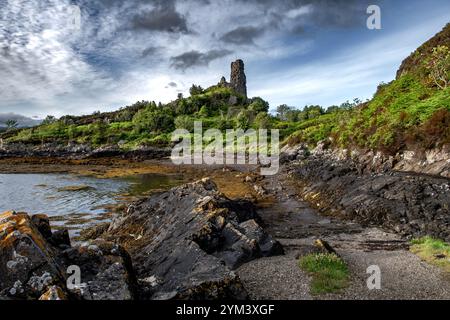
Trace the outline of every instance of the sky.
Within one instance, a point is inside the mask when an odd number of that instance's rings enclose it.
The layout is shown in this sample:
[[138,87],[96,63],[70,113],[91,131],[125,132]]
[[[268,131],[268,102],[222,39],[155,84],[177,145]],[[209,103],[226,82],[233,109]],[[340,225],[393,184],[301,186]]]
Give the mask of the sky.
[[[190,86],[196,84],[206,87],[216,84],[223,75],[229,80],[230,63],[238,58],[244,60],[249,97],[259,96],[269,101],[272,109],[281,104],[300,107],[310,104],[334,105],[356,98],[364,100],[372,97],[379,83],[392,81],[401,62],[421,44],[438,32],[450,21],[450,1],[446,0],[254,0],[46,0],[0,0],[0,123],[12,118],[29,123],[50,114],[55,116],[88,114],[98,110],[109,111],[143,100],[167,102],[175,99],[178,93],[187,94]],[[381,30],[369,30],[366,25],[368,5],[378,5],[381,10]]]

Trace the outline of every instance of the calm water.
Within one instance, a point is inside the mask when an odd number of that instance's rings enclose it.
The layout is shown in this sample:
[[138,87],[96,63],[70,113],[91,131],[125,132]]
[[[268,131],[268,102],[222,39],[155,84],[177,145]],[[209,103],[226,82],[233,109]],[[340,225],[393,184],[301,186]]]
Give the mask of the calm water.
[[62,226],[67,227],[73,235],[77,235],[82,227],[110,219],[114,207],[121,203],[131,201],[148,194],[158,189],[165,189],[183,183],[182,177],[169,175],[149,174],[113,179],[101,179],[90,177],[61,174],[0,174],[0,212],[11,210],[25,212],[31,214],[44,213],[51,217],[52,225],[57,227]]

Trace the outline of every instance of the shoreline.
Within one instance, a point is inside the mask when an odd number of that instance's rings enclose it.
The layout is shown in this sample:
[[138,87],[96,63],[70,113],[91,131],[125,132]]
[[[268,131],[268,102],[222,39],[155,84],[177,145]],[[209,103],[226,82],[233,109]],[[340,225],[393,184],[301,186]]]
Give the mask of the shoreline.
[[[176,174],[182,173],[190,177],[185,184],[129,204],[112,221],[87,229],[85,241],[101,247],[98,241],[118,242],[130,255],[134,267],[128,267],[127,273],[138,280],[132,284],[140,289],[132,293],[143,299],[170,298],[172,293],[165,291],[172,278],[163,276],[166,270],[158,264],[169,257],[190,269],[189,260],[171,244],[161,242],[161,249],[153,244],[160,241],[160,231],[168,240],[178,236],[183,229],[189,235],[191,231],[182,224],[171,227],[178,219],[183,219],[184,215],[177,216],[184,208],[185,197],[192,198],[186,214],[193,215],[188,222],[207,218],[194,237],[195,241],[186,243],[186,250],[201,250],[202,268],[213,269],[219,266],[217,256],[228,261],[230,267],[223,269],[218,280],[213,272],[203,275],[211,278],[212,287],[193,286],[189,294],[207,296],[218,287],[224,295],[236,299],[275,299],[280,296],[286,299],[383,299],[401,298],[410,299],[434,297],[438,299],[448,297],[450,284],[443,283],[446,274],[438,268],[426,265],[415,255],[409,251],[409,235],[379,221],[364,223],[352,206],[366,190],[376,205],[368,208],[381,208],[386,199],[383,191],[389,191],[389,183],[384,184],[378,179],[398,179],[397,185],[403,186],[409,177],[403,173],[396,176],[393,172],[375,173],[359,172],[349,162],[332,160],[323,155],[312,154],[300,161],[292,161],[282,166],[279,174],[272,177],[261,177],[257,169],[246,166],[175,166],[166,159],[139,161],[110,158],[75,160],[46,159],[44,165],[39,158],[22,158],[7,162],[0,159],[0,172],[11,171],[26,173],[51,173],[57,171],[70,174],[84,174],[106,179],[135,174],[155,173]],[[323,239],[331,244],[349,265],[351,276],[349,287],[342,292],[315,297],[309,294],[310,277],[298,268],[298,257],[316,251],[314,239]],[[249,245],[247,236],[261,234],[260,242],[269,237],[271,243],[279,243],[285,254],[263,255],[254,249],[237,250],[231,255],[217,243],[230,236],[229,232],[239,235],[239,246],[231,245],[234,251],[242,245]],[[367,259],[382,266],[386,277],[393,283],[385,291],[368,293],[365,288]],[[240,207],[238,216],[255,212],[243,220],[238,219],[230,225],[222,222],[222,211]],[[216,183],[218,194],[209,192],[209,181],[197,191],[198,182],[207,176]],[[419,185],[425,181],[448,181],[448,179],[419,176],[415,183]],[[160,212],[161,217],[170,212],[168,221],[162,222],[150,212]],[[140,254],[142,248],[152,256],[147,265],[144,261],[150,256]],[[224,196],[212,205],[197,205]],[[375,183],[381,187],[377,189],[361,189],[361,185],[372,187]],[[294,292],[287,289],[294,281],[298,290]],[[422,194],[421,188],[413,190],[412,196]],[[400,199],[396,199],[392,212],[396,212]],[[415,209],[415,203],[407,202],[408,209]],[[399,273],[410,280],[403,283]],[[238,276],[229,277],[235,268]],[[348,199],[344,205],[340,204],[340,199]],[[248,257],[245,250],[254,252]],[[388,216],[388,222],[397,221]],[[443,284],[445,291],[437,290]],[[273,279],[274,271],[280,274]],[[250,231],[250,227],[261,231]],[[161,276],[151,277],[159,272]],[[247,233],[241,234],[244,227]],[[255,223],[245,220],[251,218]],[[365,182],[358,185],[355,181]],[[421,293],[430,292],[430,296]]]

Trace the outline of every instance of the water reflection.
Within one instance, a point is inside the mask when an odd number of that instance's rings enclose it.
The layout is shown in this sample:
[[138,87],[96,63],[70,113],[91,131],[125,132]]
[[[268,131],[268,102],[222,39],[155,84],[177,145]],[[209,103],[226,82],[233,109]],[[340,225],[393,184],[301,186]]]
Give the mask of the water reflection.
[[11,210],[32,214],[43,213],[51,217],[52,225],[56,227],[67,227],[72,235],[78,235],[81,228],[91,224],[110,219],[113,209],[121,202],[134,200],[160,189],[167,189],[183,182],[183,176],[156,174],[148,174],[112,179],[100,179],[91,177],[61,174],[0,174],[0,212]]

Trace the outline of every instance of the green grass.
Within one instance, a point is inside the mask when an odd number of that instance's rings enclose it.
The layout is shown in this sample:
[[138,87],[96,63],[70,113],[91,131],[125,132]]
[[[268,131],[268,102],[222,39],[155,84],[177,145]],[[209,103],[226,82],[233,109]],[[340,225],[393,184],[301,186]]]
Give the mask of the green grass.
[[317,254],[311,254],[301,257],[299,261],[299,265],[301,269],[311,274],[312,276],[311,289],[311,294],[316,295],[327,293],[335,293],[347,287],[349,282],[349,271],[347,266],[343,260],[334,254],[326,254],[321,253]]
[[[294,116],[281,116],[277,118],[266,113],[265,103],[261,98],[251,101],[225,87],[213,86],[185,98],[181,97],[167,104],[158,105],[154,102],[139,102],[116,113],[109,113],[102,118],[98,115],[87,116],[89,121],[80,121],[72,117],[5,135],[5,143],[20,142],[37,145],[49,142],[68,143],[87,143],[96,147],[101,145],[120,144],[122,148],[133,149],[142,146],[170,146],[170,133],[176,128],[185,128],[192,131],[194,121],[202,121],[204,131],[213,127],[222,130],[235,128],[252,129],[264,128],[279,129],[282,145],[289,144],[307,143],[311,148],[321,141],[327,141],[331,146],[348,149],[371,149],[393,155],[402,150],[411,149],[431,149],[450,143],[450,86],[442,90],[430,84],[425,63],[426,59],[422,55],[420,59],[413,59],[417,65],[388,84],[380,85],[372,100],[362,103],[345,103],[338,107],[331,108],[326,111],[319,106],[311,106]],[[233,95],[235,101],[230,106],[230,99]]]
[[410,251],[412,252],[428,263],[429,263],[443,269],[446,274],[450,276],[450,244],[447,243],[441,240],[426,236],[418,239],[411,240],[411,246]]

